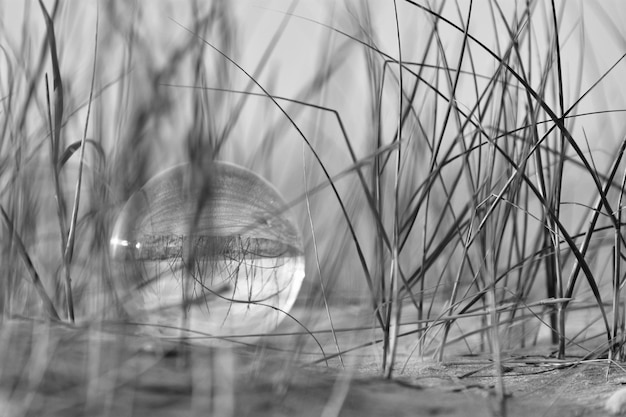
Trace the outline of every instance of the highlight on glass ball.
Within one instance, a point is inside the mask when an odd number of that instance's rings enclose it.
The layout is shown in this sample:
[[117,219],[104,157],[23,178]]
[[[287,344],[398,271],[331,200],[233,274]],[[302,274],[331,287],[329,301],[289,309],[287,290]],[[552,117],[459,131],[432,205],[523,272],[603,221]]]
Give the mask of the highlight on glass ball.
[[287,315],[294,303],[304,278],[304,258],[300,235],[285,201],[271,184],[250,170],[228,163],[212,162],[207,180],[198,180],[202,175],[193,175],[190,164],[177,165],[154,176],[127,201],[116,220],[110,242],[113,256],[118,269],[119,295],[131,320],[147,324],[166,336],[180,333],[180,329],[189,330],[184,336],[201,338],[205,335],[221,337],[262,335],[271,332]]

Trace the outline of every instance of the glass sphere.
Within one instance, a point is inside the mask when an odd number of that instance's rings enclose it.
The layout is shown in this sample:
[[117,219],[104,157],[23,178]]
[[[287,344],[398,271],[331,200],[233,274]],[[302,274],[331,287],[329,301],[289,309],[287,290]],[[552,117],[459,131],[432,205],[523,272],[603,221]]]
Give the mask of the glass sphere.
[[304,278],[304,259],[301,239],[288,206],[275,188],[253,172],[229,163],[213,162],[206,175],[192,172],[191,164],[184,164],[168,169],[152,178],[128,200],[116,219],[110,243],[114,260],[117,265],[121,298],[131,320],[151,325],[163,335],[174,335],[182,329],[191,337],[203,334],[221,337],[265,334],[274,329],[284,318],[294,303]]

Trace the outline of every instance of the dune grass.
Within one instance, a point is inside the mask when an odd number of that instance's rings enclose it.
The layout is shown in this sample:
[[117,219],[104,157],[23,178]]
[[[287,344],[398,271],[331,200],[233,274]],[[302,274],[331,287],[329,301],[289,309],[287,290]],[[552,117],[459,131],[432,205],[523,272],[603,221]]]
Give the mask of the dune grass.
[[[447,354],[490,352],[499,373],[502,353],[543,343],[546,355],[561,358],[624,360],[622,196],[626,183],[623,159],[626,141],[615,97],[625,54],[618,52],[596,66],[588,29],[603,24],[618,44],[626,38],[603,9],[587,18],[584,7],[552,2],[529,2],[512,7],[489,1],[426,3],[408,0],[385,4],[348,2],[310,9],[295,1],[282,11],[221,2],[190,2],[187,10],[117,1],[78,5],[27,1],[15,15],[22,33],[1,27],[0,114],[1,306],[4,319],[26,317],[92,325],[119,318],[108,238],[116,215],[128,197],[157,172],[178,162],[190,162],[200,179],[212,160],[227,160],[248,167],[279,187],[297,216],[305,241],[307,281],[295,313],[278,332],[299,341],[287,347],[293,357],[315,348],[320,362],[338,358],[340,367],[352,353],[374,347],[381,374],[393,379],[412,360],[444,360]],[[352,322],[347,311],[353,307],[360,311]],[[501,377],[498,394],[505,398]]]

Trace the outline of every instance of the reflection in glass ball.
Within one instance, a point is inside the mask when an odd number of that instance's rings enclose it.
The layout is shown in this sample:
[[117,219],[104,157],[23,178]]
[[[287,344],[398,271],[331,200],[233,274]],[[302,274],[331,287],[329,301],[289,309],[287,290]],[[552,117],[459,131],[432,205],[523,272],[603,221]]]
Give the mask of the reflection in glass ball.
[[114,259],[119,269],[119,280],[125,307],[133,320],[159,326],[162,335],[177,334],[170,329],[182,328],[215,336],[265,334],[275,328],[294,304],[304,277],[304,260],[301,240],[290,212],[278,191],[262,178],[248,170],[228,163],[214,162],[210,169],[207,181],[200,181],[188,164],[178,165],[155,176],[129,199],[118,216],[110,242]]

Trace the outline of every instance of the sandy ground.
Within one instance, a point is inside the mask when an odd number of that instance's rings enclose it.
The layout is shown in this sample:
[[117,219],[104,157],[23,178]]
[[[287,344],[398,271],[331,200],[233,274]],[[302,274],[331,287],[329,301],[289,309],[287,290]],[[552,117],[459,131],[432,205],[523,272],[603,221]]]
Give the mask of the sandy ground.
[[0,336],[0,416],[170,416],[174,415],[257,416],[468,416],[503,415],[502,406],[508,416],[587,416],[606,415],[603,406],[607,398],[626,381],[625,371],[614,365],[607,376],[606,360],[570,366],[545,357],[536,352],[505,354],[503,371],[506,394],[504,405],[497,400],[495,371],[487,356],[459,356],[439,362],[428,360],[409,360],[405,369],[392,381],[380,378],[379,357],[366,349],[345,359],[345,368],[336,360],[314,364],[311,355],[283,350],[275,343],[225,348],[215,348],[166,342],[132,334],[131,329],[112,326],[102,329],[80,329],[25,320],[5,319],[2,324]]

